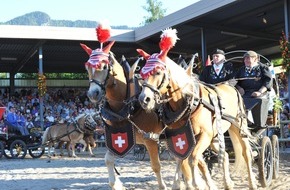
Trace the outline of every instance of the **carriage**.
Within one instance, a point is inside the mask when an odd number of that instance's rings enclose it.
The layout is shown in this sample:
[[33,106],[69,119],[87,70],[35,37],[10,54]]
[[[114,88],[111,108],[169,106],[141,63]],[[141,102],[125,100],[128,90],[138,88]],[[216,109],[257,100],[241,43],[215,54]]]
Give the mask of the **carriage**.
[[[266,64],[270,69],[272,74],[273,80],[273,88],[270,94],[270,99],[269,106],[271,109],[267,110],[262,110],[267,112],[267,117],[262,120],[263,126],[257,126],[253,121],[255,117],[261,119],[261,110],[253,110],[253,108],[257,102],[250,99],[244,99],[244,101],[248,118],[248,125],[252,133],[257,140],[259,146],[253,146],[252,148],[255,153],[254,162],[254,166],[258,167],[259,175],[259,181],[263,187],[268,187],[271,183],[272,179],[277,179],[279,175],[279,143],[278,136],[280,115],[279,110],[272,109],[274,103],[273,101],[275,98],[279,98],[279,86],[278,81],[275,75],[274,68],[271,62],[267,58],[262,55],[259,55],[261,63]],[[233,62],[234,68],[238,68],[243,65],[243,55],[248,51],[242,50],[238,50],[236,51],[232,51],[225,54],[227,61]],[[213,167],[213,163],[217,161],[216,158],[217,154],[215,153],[209,148],[204,152],[204,156],[210,170],[211,171]],[[228,152],[230,152],[231,159],[234,159],[232,143],[227,133],[225,134],[226,148]]]
[[[258,54],[260,62],[268,66],[272,74],[273,83],[273,87],[270,93],[269,98],[269,110],[263,110],[263,108],[259,110],[253,110],[255,102],[249,99],[243,99],[247,110],[248,116],[248,125],[251,129],[252,134],[258,139],[259,146],[253,147],[253,151],[256,151],[257,153],[255,157],[255,163],[258,167],[259,173],[259,180],[263,188],[264,187],[268,187],[271,183],[272,179],[277,179],[279,175],[279,142],[277,134],[277,131],[279,131],[280,123],[280,115],[279,110],[273,110],[274,98],[279,99],[279,86],[278,81],[276,77],[273,65],[264,55]],[[237,67],[242,61],[243,56],[246,51],[240,50],[229,52],[226,55],[228,61],[230,61]],[[262,127],[258,126],[250,120],[252,114],[253,119],[261,117],[263,111],[266,111],[266,118],[260,120],[266,120],[261,122],[263,126]]]
[[[34,127],[29,129],[30,135],[26,135],[26,136],[21,135],[20,131],[13,130],[9,125],[6,125],[6,131],[0,133],[0,158],[4,155],[5,157],[9,159],[14,158],[22,159],[26,157],[27,151],[31,157],[34,158],[39,158],[43,155],[45,150],[41,148],[42,140],[42,133],[40,128],[36,128]],[[5,107],[0,107],[0,114],[1,118],[6,109]]]

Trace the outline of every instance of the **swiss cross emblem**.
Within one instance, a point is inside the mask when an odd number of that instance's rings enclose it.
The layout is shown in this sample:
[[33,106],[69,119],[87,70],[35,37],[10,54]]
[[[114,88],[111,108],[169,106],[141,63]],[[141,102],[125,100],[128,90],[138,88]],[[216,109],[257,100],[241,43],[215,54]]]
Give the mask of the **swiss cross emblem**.
[[181,134],[179,134],[175,136],[172,136],[172,141],[174,149],[176,152],[182,155],[186,153],[189,147],[188,146],[188,141],[185,133]]
[[128,138],[127,133],[117,133],[115,134],[111,134],[112,144],[113,148],[120,153],[124,152],[128,147]]

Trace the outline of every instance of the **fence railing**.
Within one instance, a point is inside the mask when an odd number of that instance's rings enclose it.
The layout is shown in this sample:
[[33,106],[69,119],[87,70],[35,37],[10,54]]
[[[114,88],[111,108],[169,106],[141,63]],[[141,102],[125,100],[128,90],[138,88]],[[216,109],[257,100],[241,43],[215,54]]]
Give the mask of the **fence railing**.
[[[71,86],[76,87],[74,86],[81,87],[87,87],[88,85],[88,79],[46,79],[46,85],[49,87],[69,87]],[[37,80],[35,79],[15,79],[15,87],[33,87],[37,86]],[[7,87],[11,86],[10,84],[10,80],[8,79],[2,79],[4,78],[0,79],[0,86],[3,87]]]
[[[280,121],[280,135],[279,142],[281,149],[280,147],[280,152],[287,152],[287,153],[289,152],[290,154],[290,149],[287,150],[287,148],[286,143],[290,143],[290,139],[289,135],[288,137],[285,137],[285,129],[284,127],[287,123],[287,127],[290,123],[290,120],[284,120]],[[290,130],[288,128],[288,126],[286,130]]]

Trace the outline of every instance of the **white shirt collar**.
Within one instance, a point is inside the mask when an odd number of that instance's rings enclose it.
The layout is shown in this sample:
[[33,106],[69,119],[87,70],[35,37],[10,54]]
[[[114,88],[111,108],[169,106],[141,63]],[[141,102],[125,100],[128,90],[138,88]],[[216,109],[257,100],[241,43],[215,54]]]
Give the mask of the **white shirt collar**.
[[214,64],[213,63],[213,67],[217,75],[219,75],[220,72],[224,64],[225,63],[222,63],[218,65]]

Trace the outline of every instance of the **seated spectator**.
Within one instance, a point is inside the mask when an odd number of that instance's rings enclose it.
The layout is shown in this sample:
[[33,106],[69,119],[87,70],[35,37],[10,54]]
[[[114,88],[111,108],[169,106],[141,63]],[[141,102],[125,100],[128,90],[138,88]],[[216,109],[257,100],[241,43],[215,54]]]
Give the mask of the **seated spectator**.
[[49,127],[55,123],[55,118],[50,111],[49,111],[46,117],[45,116],[46,123],[46,127]]
[[20,131],[22,135],[29,135],[29,132],[25,125],[25,121],[23,125],[23,119],[19,114],[18,116],[15,112],[15,107],[11,106],[10,105],[9,111],[10,111],[7,115],[7,121],[8,125],[9,125],[15,130]]

